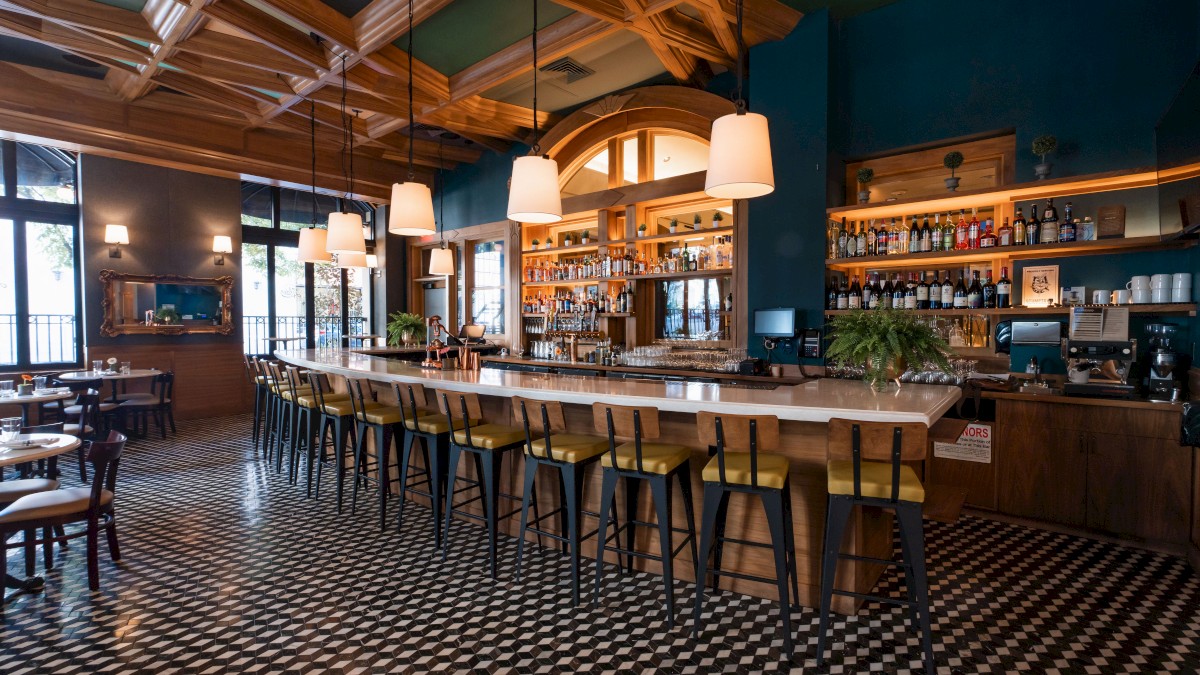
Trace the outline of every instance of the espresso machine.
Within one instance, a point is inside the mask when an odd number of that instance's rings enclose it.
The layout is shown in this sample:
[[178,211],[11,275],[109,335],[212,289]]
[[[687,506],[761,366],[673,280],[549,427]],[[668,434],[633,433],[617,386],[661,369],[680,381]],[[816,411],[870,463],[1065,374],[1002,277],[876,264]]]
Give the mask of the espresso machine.
[[1181,400],[1184,395],[1182,379],[1177,374],[1186,371],[1186,364],[1181,363],[1186,357],[1177,353],[1171,345],[1179,328],[1176,324],[1162,323],[1152,323],[1146,325],[1145,329],[1148,336],[1149,349],[1147,367],[1147,397],[1154,401],[1168,401]]
[[1064,385],[1065,395],[1123,399],[1136,398],[1138,387],[1128,383],[1130,368],[1136,359],[1137,340],[1103,341],[1092,341],[1064,339],[1062,343],[1062,357],[1067,364],[1068,378]]

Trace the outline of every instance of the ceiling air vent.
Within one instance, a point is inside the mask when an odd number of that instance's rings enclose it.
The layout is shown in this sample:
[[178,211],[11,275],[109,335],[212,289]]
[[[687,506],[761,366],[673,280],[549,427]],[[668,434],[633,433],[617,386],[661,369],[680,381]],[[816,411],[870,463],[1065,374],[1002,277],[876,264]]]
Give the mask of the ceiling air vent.
[[567,75],[566,80],[568,84],[573,83],[594,74],[596,72],[589,68],[569,57],[562,57],[538,69],[543,72],[562,73]]

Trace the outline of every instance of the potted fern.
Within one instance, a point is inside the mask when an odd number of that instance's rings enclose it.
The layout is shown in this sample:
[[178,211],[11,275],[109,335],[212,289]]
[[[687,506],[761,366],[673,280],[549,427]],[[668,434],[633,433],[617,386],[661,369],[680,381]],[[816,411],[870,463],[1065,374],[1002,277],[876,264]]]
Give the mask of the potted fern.
[[1044,135],[1034,139],[1032,143],[1032,152],[1040,158],[1040,163],[1034,166],[1035,172],[1036,180],[1042,180],[1049,177],[1052,169],[1052,164],[1046,161],[1046,156],[1054,152],[1057,147],[1057,140],[1055,136],[1051,135]]
[[857,199],[859,204],[868,204],[870,195],[869,185],[872,181],[874,177],[874,172],[872,168],[865,167],[859,168],[856,175],[859,185],[859,190],[857,194]]
[[668,225],[669,233],[673,234],[677,232],[678,224],[678,219],[672,218]]
[[693,230],[700,230],[702,221],[700,214],[695,214],[693,221]]
[[711,227],[715,229],[720,227],[724,217],[720,211],[715,211],[712,218]]
[[540,240],[536,238],[534,238],[531,243],[532,247],[532,250],[539,250]]
[[586,246],[589,242],[591,237],[589,230],[584,230],[581,236],[581,244]]
[[647,226],[644,222],[638,226],[637,231],[637,237],[640,238],[646,236]]
[[945,184],[948,190],[952,192],[956,191],[959,186],[960,178],[955,176],[955,170],[963,164],[964,158],[961,152],[953,151],[944,156],[943,162],[945,167],[951,170],[951,176],[945,179]]
[[854,311],[834,317],[829,324],[830,343],[826,351],[827,361],[845,367],[865,367],[864,380],[876,391],[885,391],[889,382],[898,378],[910,364],[920,367],[924,364],[932,364],[944,370],[949,370],[949,346],[933,327],[912,312],[900,310]]
[[389,315],[389,320],[387,324],[388,344],[392,346],[398,346],[402,344],[410,346],[416,343],[418,334],[426,327],[425,319],[418,314],[401,312],[394,312]]

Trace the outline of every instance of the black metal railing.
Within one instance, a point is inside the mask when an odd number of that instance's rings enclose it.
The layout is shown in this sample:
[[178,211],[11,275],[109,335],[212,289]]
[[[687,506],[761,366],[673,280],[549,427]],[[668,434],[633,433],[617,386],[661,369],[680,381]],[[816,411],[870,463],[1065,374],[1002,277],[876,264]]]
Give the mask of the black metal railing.
[[[678,309],[673,308],[665,310],[663,337],[695,337],[711,333],[719,329],[719,309],[713,308],[708,310],[700,309]],[[684,328],[686,322],[686,333]]]
[[[34,314],[29,316],[27,326],[31,364],[66,363],[75,363],[78,357],[76,316],[67,314]],[[17,344],[19,327],[16,314],[0,314],[0,364],[13,365],[18,364],[18,353]]]
[[[243,339],[245,354],[263,354],[271,352],[271,344],[266,340],[270,337],[305,337],[307,324],[304,316],[276,316],[273,336],[269,316],[243,316]],[[342,346],[341,318],[337,316],[317,316],[314,322],[316,345],[320,347],[333,347]],[[350,335],[368,333],[367,318],[360,316],[352,316],[349,320]],[[298,340],[287,345],[294,348],[303,348],[303,340]]]

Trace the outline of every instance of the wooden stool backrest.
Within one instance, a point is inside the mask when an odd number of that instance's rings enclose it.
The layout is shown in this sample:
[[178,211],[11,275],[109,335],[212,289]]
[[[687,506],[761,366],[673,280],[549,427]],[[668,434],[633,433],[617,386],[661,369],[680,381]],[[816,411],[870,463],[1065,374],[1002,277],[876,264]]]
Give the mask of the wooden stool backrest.
[[[446,414],[450,428],[451,438],[454,439],[454,430],[463,430],[465,435],[465,441],[462,445],[469,447],[475,447],[471,435],[471,419],[482,420],[482,413],[478,395],[473,393],[439,391],[435,393],[442,411]],[[456,415],[461,417],[461,423],[456,426],[454,419]]]
[[562,433],[566,431],[565,415],[561,402],[555,401],[542,401],[513,396],[512,401],[513,414],[517,421],[524,429],[526,438],[526,452],[532,454],[533,429],[531,425],[530,416],[536,421],[534,426],[541,429],[541,436],[544,440],[543,457],[551,457],[551,436],[555,433]]
[[751,488],[758,488],[758,453],[759,449],[772,450],[779,448],[779,423],[777,417],[766,415],[737,415],[700,412],[697,416],[700,441],[715,449],[718,460],[719,482],[723,485],[727,483],[725,450],[749,451],[750,463]]
[[659,438],[660,433],[658,409],[650,406],[621,406],[602,403],[594,403],[593,408],[594,429],[606,435],[609,441],[609,452],[613,466],[619,466],[616,448],[618,438],[631,439],[635,445],[635,467],[638,472],[644,472],[642,441]]
[[421,383],[407,383],[403,384],[392,382],[393,392],[396,398],[404,419],[414,424],[419,416],[421,408],[427,404],[426,391]]
[[114,430],[109,432],[108,437],[103,441],[86,441],[85,459],[93,466],[93,481],[90,491],[88,510],[89,514],[97,514],[103,510],[102,494],[105,489],[115,495],[116,473],[127,437],[123,434]]
[[362,419],[361,416],[365,413],[367,400],[374,401],[375,397],[369,381],[364,378],[352,378],[347,376],[346,379],[347,390],[350,395],[350,399],[353,411],[356,419]]
[[322,372],[311,371],[308,376],[308,381],[311,385],[319,408],[319,412],[324,412],[326,395],[332,393],[332,387],[327,374]]
[[928,428],[922,423],[871,422],[837,418],[831,418],[829,422],[828,441],[828,455],[830,459],[852,459],[853,463],[855,499],[861,498],[861,461],[888,462],[892,468],[892,482],[891,501],[897,501],[899,496],[900,464],[904,461],[922,461],[926,459]]

